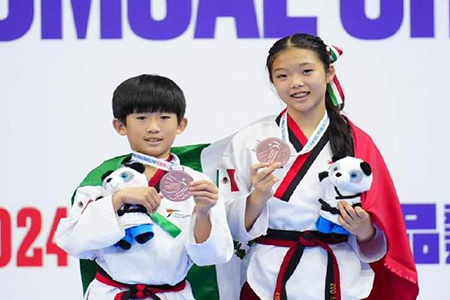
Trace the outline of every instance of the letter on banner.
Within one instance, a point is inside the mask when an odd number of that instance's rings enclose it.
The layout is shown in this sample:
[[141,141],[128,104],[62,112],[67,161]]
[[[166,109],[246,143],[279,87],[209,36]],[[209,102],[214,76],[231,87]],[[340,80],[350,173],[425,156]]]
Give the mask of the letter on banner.
[[176,38],[185,32],[190,23],[192,11],[192,5],[191,0],[167,0],[167,10],[166,17],[160,21],[153,19],[151,15],[151,0],[128,0],[128,17],[131,29],[137,35],[145,39],[154,40],[166,40]]
[[279,38],[296,33],[300,32],[317,35],[317,17],[287,17],[287,0],[264,0],[264,38]]
[[446,204],[448,205],[445,205],[445,210],[444,215],[445,219],[444,223],[445,229],[445,236],[447,257],[446,258],[446,264],[450,264],[450,205]]
[[426,0],[411,0],[411,37],[434,37],[434,1]]
[[405,219],[405,223],[409,236],[412,237],[412,246],[415,262],[418,264],[439,264],[439,233],[437,232],[436,215],[436,204],[402,204],[402,207]]
[[195,38],[214,38],[215,35],[216,21],[218,17],[232,17],[235,19],[237,34],[238,38],[259,38],[257,21],[254,4],[253,0],[200,0],[198,7],[197,22],[195,32]]
[[403,21],[404,5],[404,0],[380,0],[380,16],[375,19],[368,18],[365,13],[365,2],[368,0],[340,0],[340,9],[341,19],[344,29],[353,37],[365,40],[375,40],[388,38],[396,33],[399,29]]
[[12,41],[18,39],[24,35],[28,32],[32,24],[34,16],[34,5],[33,0],[8,0],[8,16],[4,19],[0,21],[0,41]]
[[[42,39],[62,39],[62,19],[63,15],[62,4],[62,0],[41,0],[42,30]],[[91,5],[91,0],[71,0],[72,11],[78,39],[85,39],[86,37]]]
[[101,8],[100,6],[101,14],[101,20],[100,18],[101,26],[101,39],[122,39],[122,0],[101,0]]

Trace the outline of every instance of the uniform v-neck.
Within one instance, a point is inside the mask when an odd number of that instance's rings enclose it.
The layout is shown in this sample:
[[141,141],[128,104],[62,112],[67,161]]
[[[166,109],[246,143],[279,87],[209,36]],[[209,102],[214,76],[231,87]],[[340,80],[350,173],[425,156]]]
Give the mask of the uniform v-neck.
[[[287,120],[288,134],[290,143],[294,146],[296,152],[300,152],[307,143],[308,139],[305,135],[301,129],[295,122],[289,114],[288,112],[287,114]],[[286,109],[280,113],[276,119],[276,122],[279,127],[280,125],[282,115],[286,112]]]

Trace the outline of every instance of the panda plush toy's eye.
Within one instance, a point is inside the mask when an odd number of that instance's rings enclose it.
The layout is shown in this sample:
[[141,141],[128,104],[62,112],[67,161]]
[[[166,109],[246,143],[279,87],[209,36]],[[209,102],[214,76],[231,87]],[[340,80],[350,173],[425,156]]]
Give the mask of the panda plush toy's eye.
[[354,183],[356,183],[360,181],[361,181],[362,177],[362,173],[361,172],[357,170],[354,170],[349,173],[350,177],[350,181]]
[[120,177],[124,180],[122,181],[127,182],[133,179],[133,173],[129,172],[122,172],[120,175]]

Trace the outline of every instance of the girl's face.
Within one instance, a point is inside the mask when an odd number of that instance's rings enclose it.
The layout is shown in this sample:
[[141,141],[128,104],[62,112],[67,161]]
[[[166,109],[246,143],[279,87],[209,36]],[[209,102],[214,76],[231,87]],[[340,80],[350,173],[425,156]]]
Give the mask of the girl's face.
[[325,72],[325,67],[315,52],[311,50],[291,47],[278,54],[273,63],[272,72],[273,84],[280,98],[287,105],[289,113],[304,116],[313,114],[315,115],[319,114],[323,115],[325,111],[325,97],[327,84],[334,78],[334,67],[330,65],[329,70]]

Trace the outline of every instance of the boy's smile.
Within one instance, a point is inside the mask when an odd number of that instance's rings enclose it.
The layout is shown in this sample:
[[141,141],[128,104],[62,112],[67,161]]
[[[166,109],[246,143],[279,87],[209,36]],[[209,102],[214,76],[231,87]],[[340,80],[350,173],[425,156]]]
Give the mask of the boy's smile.
[[164,139],[160,138],[156,138],[152,137],[154,138],[145,138],[145,142],[146,141],[151,145],[157,145]]
[[187,124],[187,119],[183,118],[179,123],[175,113],[169,113],[156,112],[152,113],[134,113],[127,115],[125,124],[116,119],[113,122],[114,127],[119,134],[123,136],[127,136],[130,146],[132,150],[138,152],[158,158],[165,159],[169,156],[171,148],[176,136],[177,135],[183,132]]

